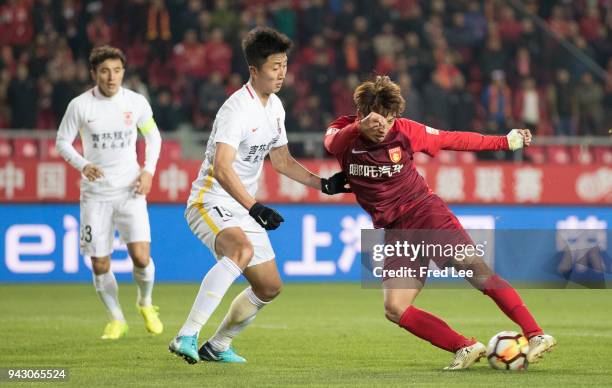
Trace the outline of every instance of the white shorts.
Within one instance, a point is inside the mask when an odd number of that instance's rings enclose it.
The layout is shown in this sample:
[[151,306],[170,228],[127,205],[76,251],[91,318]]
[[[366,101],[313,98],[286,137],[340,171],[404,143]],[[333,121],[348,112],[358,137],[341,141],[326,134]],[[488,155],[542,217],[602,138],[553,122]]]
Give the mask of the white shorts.
[[217,235],[223,230],[230,227],[239,227],[244,231],[254,250],[254,255],[247,267],[249,267],[257,265],[275,258],[275,254],[270,242],[267,232],[243,209],[235,209],[229,210],[222,205],[211,203],[207,203],[200,207],[196,205],[188,206],[185,212],[185,217],[191,230],[197,238],[201,240],[203,244],[207,246],[217,260],[221,258],[215,250],[215,243]]
[[82,255],[98,257],[106,256],[112,254],[115,229],[119,231],[120,237],[125,243],[138,242],[151,242],[150,227],[147,207],[146,196],[131,193],[123,197],[112,201],[82,200],[80,204],[80,251]]

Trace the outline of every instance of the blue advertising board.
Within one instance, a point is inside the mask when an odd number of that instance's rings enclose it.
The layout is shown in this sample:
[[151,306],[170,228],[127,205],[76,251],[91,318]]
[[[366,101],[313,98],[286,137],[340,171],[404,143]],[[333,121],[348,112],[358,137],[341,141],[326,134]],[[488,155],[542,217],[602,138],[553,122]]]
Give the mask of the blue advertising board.
[[[79,204],[34,204],[26,205],[4,204],[0,206],[0,282],[87,282],[91,280],[90,259],[79,255]],[[285,281],[357,281],[361,280],[360,251],[360,230],[372,227],[369,218],[357,205],[279,205],[275,207],[286,220],[278,230],[269,233],[276,254],[280,271]],[[152,234],[152,256],[155,260],[157,282],[199,282],[213,263],[213,256],[190,231],[183,217],[183,205],[149,205]],[[605,229],[605,239],[610,238],[608,226],[612,224],[612,207],[480,206],[453,206],[454,211],[467,229],[514,229],[555,230],[559,228],[576,229]],[[494,268],[507,278],[520,277],[517,262],[501,259],[505,254],[517,257],[524,262],[530,260],[530,256],[522,253],[529,251],[538,253],[536,242],[496,239]],[[131,279],[131,263],[124,244],[116,237],[112,268],[120,281]]]

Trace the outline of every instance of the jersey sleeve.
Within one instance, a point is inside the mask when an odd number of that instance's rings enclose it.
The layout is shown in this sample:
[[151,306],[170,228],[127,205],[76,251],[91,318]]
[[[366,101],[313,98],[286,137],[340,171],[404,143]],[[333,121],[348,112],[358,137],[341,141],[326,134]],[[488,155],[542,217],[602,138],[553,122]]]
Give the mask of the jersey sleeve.
[[245,139],[246,127],[241,114],[234,109],[226,106],[219,111],[216,118],[215,117],[217,127],[215,133],[214,141],[217,143],[219,142],[227,144],[238,150],[240,143]]
[[352,140],[358,137],[360,133],[355,116],[341,116],[331,123],[327,129],[324,138],[324,146],[327,152],[331,153],[333,155],[338,156],[344,152]]
[[82,125],[82,121],[79,112],[78,105],[74,99],[69,104],[60,124],[56,137],[56,149],[60,156],[76,169],[80,171],[90,162],[80,155],[72,145]]
[[142,135],[144,136],[146,145],[145,156],[144,169],[153,175],[156,169],[156,165],[161,151],[161,135],[153,117],[152,109],[148,101],[141,95],[141,113],[137,121],[137,126]]
[[487,136],[473,132],[449,131],[439,130],[411,120],[403,119],[397,119],[401,120],[399,128],[402,133],[409,138],[413,152],[423,152],[433,157],[442,149],[446,150],[465,151],[504,150],[508,150],[508,143],[505,136]]

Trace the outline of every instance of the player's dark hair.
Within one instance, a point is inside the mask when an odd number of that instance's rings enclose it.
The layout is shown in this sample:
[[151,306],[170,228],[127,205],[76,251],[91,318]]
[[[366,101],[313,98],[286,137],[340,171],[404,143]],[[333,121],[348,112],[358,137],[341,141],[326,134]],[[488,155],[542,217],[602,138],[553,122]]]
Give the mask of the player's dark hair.
[[124,53],[118,48],[113,47],[106,45],[93,48],[90,54],[89,59],[90,69],[95,71],[99,65],[108,59],[120,59],[124,68],[126,63],[126,58]]
[[248,65],[253,66],[259,69],[271,54],[286,53],[290,50],[292,43],[288,37],[274,29],[267,27],[257,27],[248,32],[242,42],[242,50]]
[[401,94],[400,87],[387,76],[377,76],[374,80],[365,81],[357,87],[353,95],[353,99],[358,111],[361,115],[366,116],[371,112],[375,112],[386,117],[390,115],[398,117],[402,114],[405,108],[405,101]]

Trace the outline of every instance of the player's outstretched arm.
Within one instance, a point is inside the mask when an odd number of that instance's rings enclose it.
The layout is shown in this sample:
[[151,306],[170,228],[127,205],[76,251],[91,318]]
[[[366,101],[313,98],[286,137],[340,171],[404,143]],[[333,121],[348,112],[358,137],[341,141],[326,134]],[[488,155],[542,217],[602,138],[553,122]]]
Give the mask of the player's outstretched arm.
[[329,178],[321,178],[308,170],[293,158],[286,145],[280,147],[274,148],[270,151],[270,158],[273,166],[276,171],[288,177],[305,185],[316,189],[326,194],[331,195],[346,192],[350,192],[350,189],[346,188],[347,181],[344,173],[337,173]]
[[440,131],[440,149],[462,151],[483,151],[510,150],[514,151],[529,145],[531,141],[531,132],[527,129],[512,129],[507,136],[496,136],[484,135],[472,132],[462,132]]
[[530,145],[531,141],[531,132],[527,129],[513,129],[507,136],[496,136],[484,135],[473,132],[451,131],[445,131],[432,128],[416,122],[408,121],[408,125],[403,125],[401,129],[410,139],[414,152],[425,152],[433,156],[440,150],[469,151],[477,151],[516,150]]
[[287,145],[283,145],[283,146],[272,148],[269,154],[272,165],[277,172],[305,185],[320,190],[321,188],[321,178],[308,170],[294,159],[290,153]]

